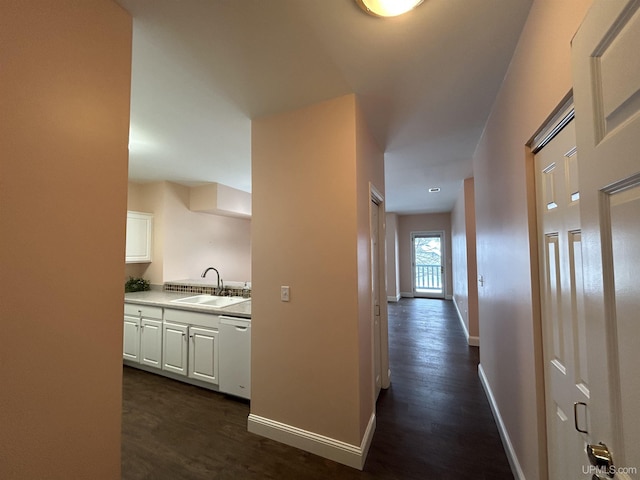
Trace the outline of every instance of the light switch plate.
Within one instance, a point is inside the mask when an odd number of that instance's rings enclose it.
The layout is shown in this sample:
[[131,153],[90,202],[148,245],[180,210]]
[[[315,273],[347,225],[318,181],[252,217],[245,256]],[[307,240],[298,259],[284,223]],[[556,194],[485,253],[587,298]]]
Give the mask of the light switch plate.
[[290,287],[288,286],[281,286],[281,301],[285,302],[289,302],[290,298]]

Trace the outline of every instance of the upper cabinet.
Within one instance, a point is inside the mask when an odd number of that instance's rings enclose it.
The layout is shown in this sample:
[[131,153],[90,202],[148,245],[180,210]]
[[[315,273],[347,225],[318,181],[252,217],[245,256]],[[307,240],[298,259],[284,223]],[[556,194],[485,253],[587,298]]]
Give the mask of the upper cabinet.
[[153,225],[153,214],[129,211],[127,213],[126,236],[126,263],[147,263],[151,262],[152,233]]

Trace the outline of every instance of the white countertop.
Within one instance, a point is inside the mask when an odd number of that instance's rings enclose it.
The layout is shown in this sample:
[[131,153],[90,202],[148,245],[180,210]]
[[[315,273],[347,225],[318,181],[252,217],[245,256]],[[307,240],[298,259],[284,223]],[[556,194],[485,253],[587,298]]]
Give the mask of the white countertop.
[[155,290],[150,291],[125,293],[125,302],[146,305],[160,306],[160,307],[194,311],[219,315],[226,315],[244,318],[251,318],[251,299],[226,307],[213,307],[173,303],[171,301],[196,295],[182,292],[167,292]]

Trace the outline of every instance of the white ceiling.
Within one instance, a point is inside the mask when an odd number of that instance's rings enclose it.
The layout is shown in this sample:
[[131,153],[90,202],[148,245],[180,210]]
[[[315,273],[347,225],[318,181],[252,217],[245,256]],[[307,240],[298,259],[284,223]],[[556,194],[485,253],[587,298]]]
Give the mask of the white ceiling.
[[[472,175],[471,158],[508,65],[532,0],[428,0],[409,14],[387,20],[368,16],[351,0],[118,0],[134,17],[130,155],[130,179],[134,181],[170,180],[187,185],[216,182],[247,191],[251,191],[251,119],[300,107],[353,92],[358,94],[370,128],[385,153],[386,210],[405,214],[450,211],[463,179]],[[443,189],[437,194],[426,193],[432,185]]]

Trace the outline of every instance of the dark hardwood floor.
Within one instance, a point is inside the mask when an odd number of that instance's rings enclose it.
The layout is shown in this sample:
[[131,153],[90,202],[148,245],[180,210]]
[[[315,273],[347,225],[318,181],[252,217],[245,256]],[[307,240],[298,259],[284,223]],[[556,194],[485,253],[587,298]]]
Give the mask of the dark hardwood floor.
[[381,392],[377,406],[377,427],[365,467],[362,472],[246,432],[249,403],[124,366],[122,445],[122,475],[124,480],[235,479],[383,479],[404,480],[447,479],[513,479],[496,426],[477,374],[478,349],[467,345],[452,302],[426,299],[403,299],[395,304],[389,304],[389,327],[392,386]]

